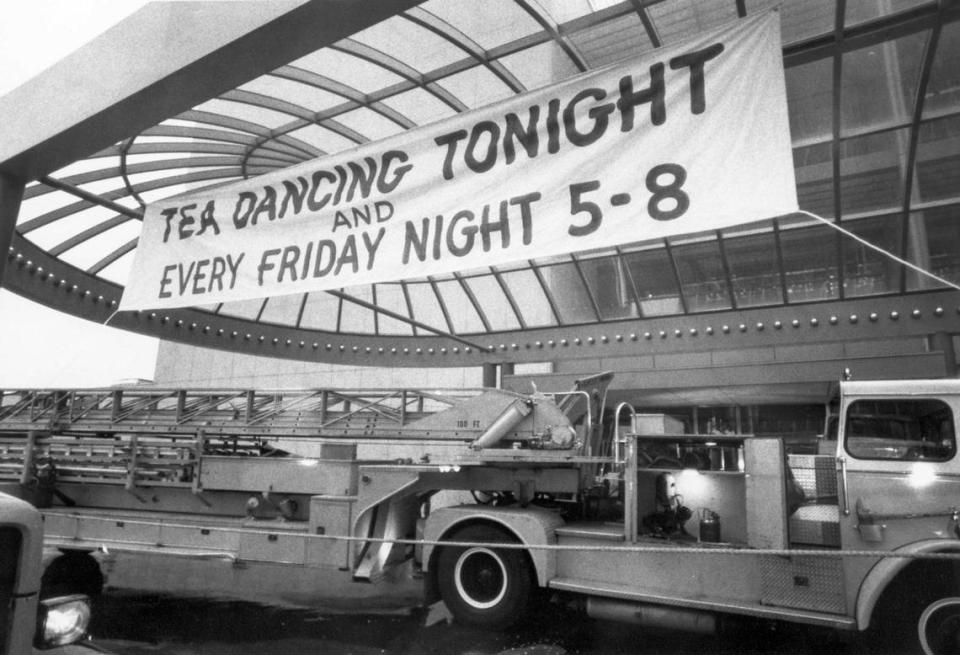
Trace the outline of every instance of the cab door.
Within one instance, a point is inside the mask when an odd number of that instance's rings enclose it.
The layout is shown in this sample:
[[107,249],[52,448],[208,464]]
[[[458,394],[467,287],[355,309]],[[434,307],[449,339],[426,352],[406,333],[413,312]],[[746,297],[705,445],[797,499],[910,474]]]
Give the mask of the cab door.
[[[902,395],[846,398],[841,413],[842,429],[838,460],[840,496],[841,543],[844,549],[889,551],[917,541],[960,538],[954,513],[960,502],[960,469],[957,456],[956,427],[957,408],[953,399]],[[875,562],[871,557],[846,558],[847,579],[853,583],[859,580]]]

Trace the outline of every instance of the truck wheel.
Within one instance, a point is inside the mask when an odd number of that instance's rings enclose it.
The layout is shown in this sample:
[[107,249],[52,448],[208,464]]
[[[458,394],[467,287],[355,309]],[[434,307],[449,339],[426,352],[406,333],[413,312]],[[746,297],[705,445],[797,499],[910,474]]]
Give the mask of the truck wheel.
[[917,628],[921,647],[926,655],[943,655],[960,653],[960,597],[947,597],[935,601],[926,606],[919,618]]
[[[535,583],[531,568],[525,552],[517,549],[499,549],[486,544],[468,547],[443,547],[438,556],[438,583],[440,595],[455,618],[465,623],[488,627],[505,628],[519,621],[525,614],[532,598]],[[509,535],[491,526],[475,525],[463,529],[453,534],[451,541],[491,544],[515,542]]]

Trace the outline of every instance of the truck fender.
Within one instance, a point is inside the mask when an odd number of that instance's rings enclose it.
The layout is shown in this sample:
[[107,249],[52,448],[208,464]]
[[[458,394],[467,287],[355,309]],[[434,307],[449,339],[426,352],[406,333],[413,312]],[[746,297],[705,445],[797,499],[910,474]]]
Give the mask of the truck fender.
[[[861,584],[856,603],[856,617],[858,630],[866,630],[869,626],[872,615],[877,603],[890,582],[913,560],[908,558],[886,557],[877,563],[869,572]],[[896,552],[907,554],[947,552],[960,552],[960,540],[936,539],[916,542],[897,549]]]
[[[423,555],[423,570],[428,572],[436,546],[429,543],[447,538],[460,527],[469,524],[483,523],[497,525],[515,536],[520,543],[533,546],[555,544],[555,529],[565,522],[554,513],[540,508],[489,507],[478,505],[465,505],[438,509],[428,516],[424,530],[425,545]],[[544,585],[556,574],[556,557],[553,551],[535,548],[528,551],[540,585]]]

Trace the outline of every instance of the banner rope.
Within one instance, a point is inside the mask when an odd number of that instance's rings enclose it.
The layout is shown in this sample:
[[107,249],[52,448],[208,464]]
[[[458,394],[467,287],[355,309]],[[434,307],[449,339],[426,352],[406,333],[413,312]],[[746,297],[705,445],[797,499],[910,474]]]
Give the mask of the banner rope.
[[106,326],[109,325],[110,321],[120,312],[120,309],[116,309],[111,313],[103,323],[102,325]]
[[831,220],[805,210],[799,210],[799,213],[814,219],[836,230],[863,245],[883,255],[912,270],[949,287],[960,290],[960,286],[888,251],[881,247],[874,244],[846,229],[837,223]]
[[[806,216],[832,228],[868,248],[916,272],[944,285],[960,291],[960,285],[944,278],[885,249],[871,242],[843,227],[836,222],[809,211],[800,209],[797,213]],[[121,310],[117,309],[113,311],[103,323],[106,327]]]
[[[578,545],[472,542],[462,541],[314,534],[282,528],[277,530],[224,527],[154,521],[119,519],[115,517],[81,517],[87,520],[115,523],[120,520],[126,525],[136,525],[147,527],[184,529],[233,534],[258,535],[270,538],[280,535],[303,538],[310,540],[389,544],[416,546],[470,547],[495,545],[497,549],[583,552],[736,555],[748,556],[815,557],[853,557],[960,560],[960,542],[956,543],[957,552],[903,552],[884,550],[868,550],[759,548],[724,546],[702,543],[696,546],[614,545]],[[154,541],[136,541],[100,540],[63,537],[69,541],[83,541],[101,544],[101,549],[107,552],[111,545],[115,547],[127,545],[149,546],[161,551],[165,548],[176,549],[182,546]],[[45,516],[56,516],[60,518],[77,519],[82,518],[72,513],[44,512]],[[225,550],[224,555],[230,554]]]

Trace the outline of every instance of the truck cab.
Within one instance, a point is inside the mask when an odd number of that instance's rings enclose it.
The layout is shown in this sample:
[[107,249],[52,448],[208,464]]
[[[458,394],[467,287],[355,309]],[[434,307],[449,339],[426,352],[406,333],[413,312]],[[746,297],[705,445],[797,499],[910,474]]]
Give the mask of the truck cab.
[[82,596],[71,596],[40,600],[41,579],[42,521],[40,513],[28,503],[5,494],[0,494],[0,655],[18,655],[30,653],[32,649],[43,651],[85,640],[90,611],[88,599]]
[[840,542],[844,550],[895,552],[912,558],[882,558],[858,557],[845,560],[845,573],[852,600],[855,587],[857,624],[862,630],[872,625],[888,632],[915,631],[928,652],[957,652],[960,613],[960,517],[960,473],[956,429],[960,408],[960,380],[934,380],[926,381],[854,381],[842,383],[840,426],[837,444]]

